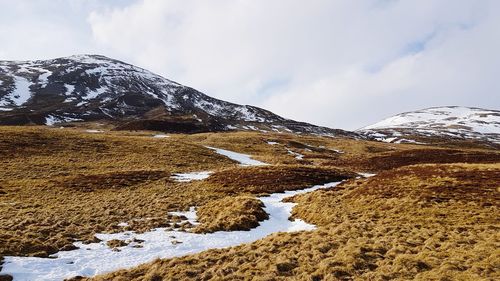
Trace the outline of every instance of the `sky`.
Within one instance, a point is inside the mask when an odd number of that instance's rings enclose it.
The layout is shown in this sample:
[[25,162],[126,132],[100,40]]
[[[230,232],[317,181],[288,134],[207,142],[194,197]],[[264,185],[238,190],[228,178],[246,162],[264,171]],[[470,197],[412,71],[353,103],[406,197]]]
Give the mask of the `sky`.
[[20,0],[0,0],[0,60],[23,60],[55,58],[77,54],[100,54],[142,67],[211,96],[236,103],[259,106],[285,117],[325,126],[352,130],[368,125],[395,114],[434,106],[455,105],[500,109],[500,1],[494,0],[309,0]]

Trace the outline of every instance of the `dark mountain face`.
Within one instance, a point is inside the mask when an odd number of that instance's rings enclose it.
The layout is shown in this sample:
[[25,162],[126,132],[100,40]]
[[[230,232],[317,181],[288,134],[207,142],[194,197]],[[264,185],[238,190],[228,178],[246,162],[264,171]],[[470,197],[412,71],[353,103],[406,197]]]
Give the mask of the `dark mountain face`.
[[239,105],[212,98],[194,89],[184,86],[138,67],[105,57],[94,55],[79,55],[70,57],[39,61],[0,61],[0,125],[43,124],[47,125],[64,124],[75,122],[104,121],[114,124],[117,129],[145,129],[169,132],[181,132],[186,133],[216,131],[243,130],[259,130],[316,134],[336,136],[355,136],[356,134],[289,120],[257,107],[245,105]]

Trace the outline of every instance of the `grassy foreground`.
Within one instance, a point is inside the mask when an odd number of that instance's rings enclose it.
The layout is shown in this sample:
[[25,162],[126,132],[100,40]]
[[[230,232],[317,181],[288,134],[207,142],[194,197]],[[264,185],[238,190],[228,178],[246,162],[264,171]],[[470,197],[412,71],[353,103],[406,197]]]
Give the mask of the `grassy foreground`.
[[[481,165],[457,164],[453,165],[424,165],[410,166],[385,172],[366,180],[351,180],[334,189],[317,191],[294,198],[299,203],[294,212],[295,216],[319,225],[319,230],[308,232],[275,234],[251,244],[220,250],[212,250],[186,257],[157,261],[129,270],[124,270],[90,279],[93,280],[335,280],[498,280],[500,264],[500,227],[499,196],[500,164]],[[484,179],[478,184],[477,178]]]
[[[153,138],[153,132],[86,132],[84,128],[0,127],[0,257],[8,255],[45,257],[60,250],[72,250],[74,241],[95,241],[94,234],[99,232],[146,231],[156,227],[169,227],[176,223],[176,217],[167,217],[167,211],[185,210],[191,206],[200,206],[200,225],[196,231],[207,232],[223,229],[245,229],[265,218],[253,198],[261,195],[355,177],[355,172],[377,172],[378,176],[365,180],[351,180],[331,191],[319,191],[295,198],[298,205],[294,210],[294,215],[319,226],[317,231],[274,235],[251,244],[223,250],[213,250],[187,257],[154,262],[135,269],[117,272],[97,279],[136,280],[197,279],[201,280],[272,279],[330,280],[343,279],[440,279],[493,280],[498,276],[499,252],[498,220],[500,155],[498,151],[468,146],[457,147],[389,144],[356,140],[253,132],[218,133],[188,135],[172,135],[168,138]],[[207,149],[205,145],[251,154],[256,159],[273,165],[263,167],[240,167],[234,162]],[[184,183],[172,181],[171,174],[192,171],[215,171],[207,180]],[[289,151],[304,155],[301,160]],[[429,165],[414,165],[421,163],[436,163]],[[118,226],[125,221],[129,226]]]

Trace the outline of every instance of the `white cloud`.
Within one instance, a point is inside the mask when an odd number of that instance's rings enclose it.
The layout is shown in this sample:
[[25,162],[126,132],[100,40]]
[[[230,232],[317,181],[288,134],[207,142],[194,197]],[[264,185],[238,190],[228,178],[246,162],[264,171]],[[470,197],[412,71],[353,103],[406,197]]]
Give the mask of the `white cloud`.
[[[42,39],[41,50],[26,46],[17,51],[13,42],[0,47],[0,54],[40,54],[44,57],[48,54],[88,51],[98,52],[148,68],[169,78],[198,89],[210,95],[233,102],[259,105],[287,117],[329,126],[353,129],[376,121],[391,114],[433,105],[456,104],[500,108],[500,99],[495,97],[500,87],[496,77],[500,64],[499,45],[500,5],[498,1],[443,0],[401,1],[377,0],[353,1],[316,0],[312,1],[286,0],[216,0],[212,1],[190,0],[163,0],[111,1],[105,6],[98,1],[71,0],[78,8],[63,6],[52,11],[72,10],[71,19],[59,16],[54,19],[34,8],[28,14],[35,16],[35,20],[9,20],[10,37],[26,42],[32,37],[28,35],[15,35],[14,31],[27,30],[38,22],[48,26],[35,29]],[[75,41],[62,44],[56,39],[58,33]]]

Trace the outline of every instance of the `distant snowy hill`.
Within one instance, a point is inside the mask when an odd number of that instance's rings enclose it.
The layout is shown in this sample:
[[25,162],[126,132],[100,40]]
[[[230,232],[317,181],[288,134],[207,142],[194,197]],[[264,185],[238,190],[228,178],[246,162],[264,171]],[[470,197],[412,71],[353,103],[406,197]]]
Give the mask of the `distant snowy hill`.
[[468,140],[481,141],[500,144],[500,111],[469,107],[449,106],[443,107],[436,107],[415,111],[403,113],[390,117],[372,125],[359,129],[356,132],[374,139],[387,142],[398,143],[409,143],[423,141],[435,138],[444,138],[452,140]]
[[44,124],[49,125],[79,121],[103,121],[112,123],[122,129],[146,129],[170,132],[195,132],[241,130],[259,130],[318,134],[323,135],[354,135],[353,133],[316,126],[283,118],[268,111],[254,106],[234,104],[210,97],[194,89],[179,84],[141,68],[99,55],[78,55],[58,59],[31,61],[0,61],[0,125]]

